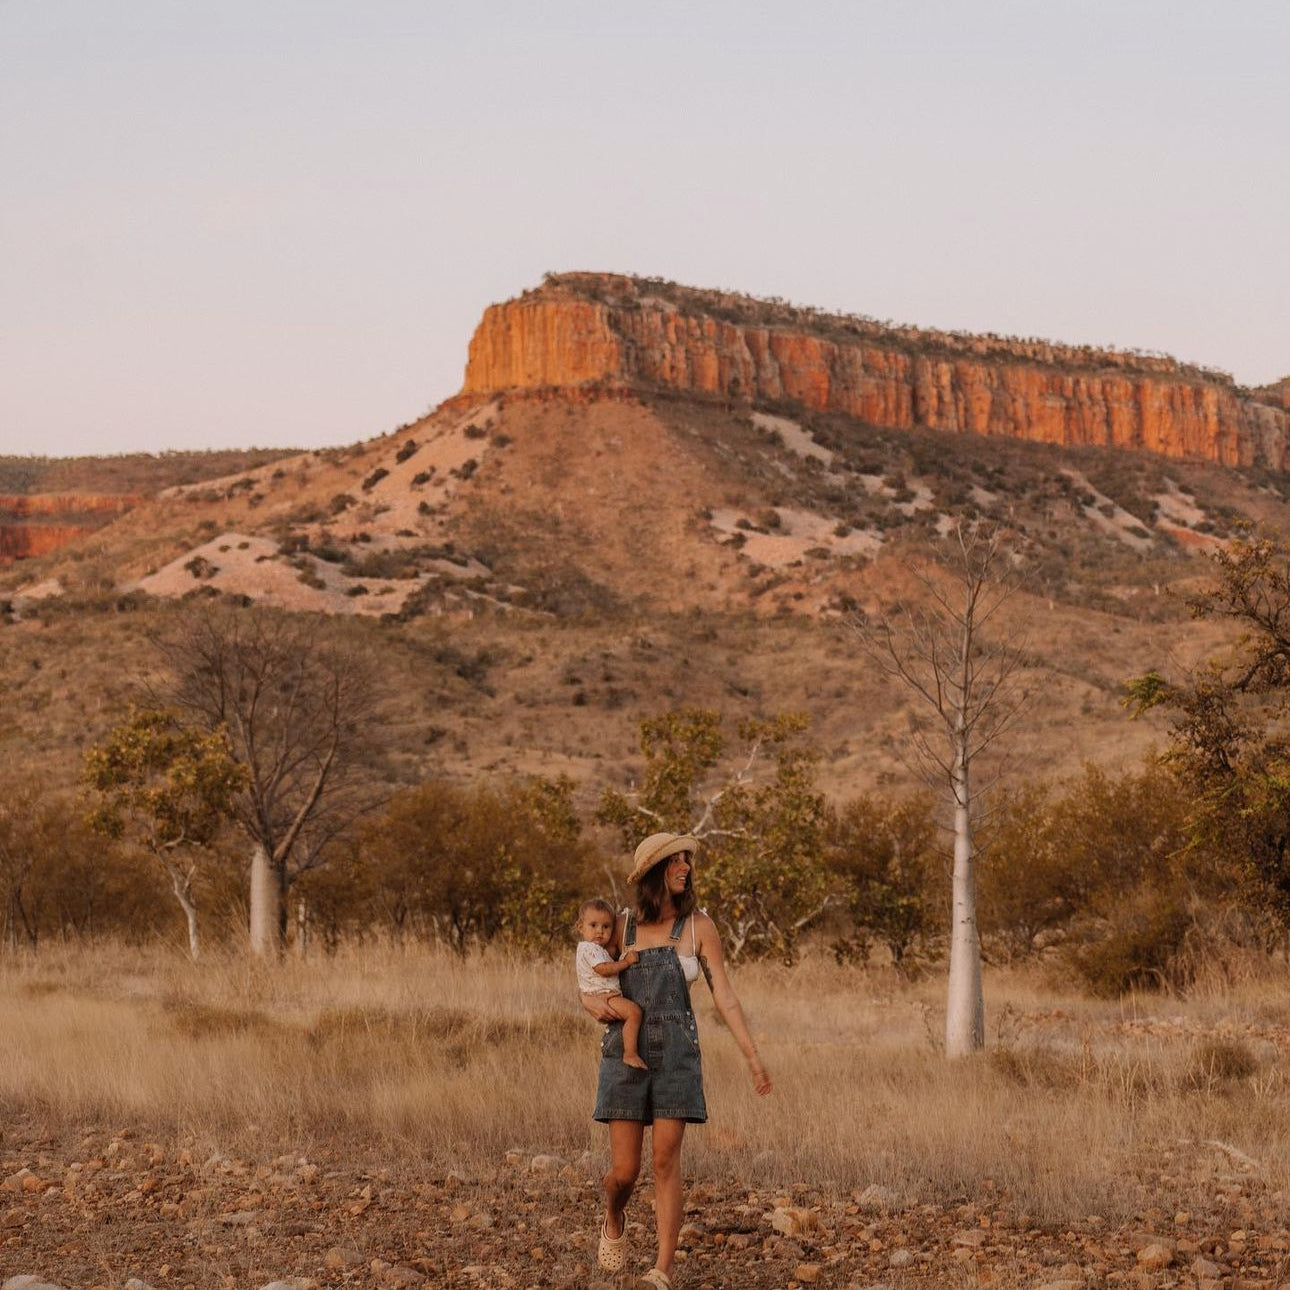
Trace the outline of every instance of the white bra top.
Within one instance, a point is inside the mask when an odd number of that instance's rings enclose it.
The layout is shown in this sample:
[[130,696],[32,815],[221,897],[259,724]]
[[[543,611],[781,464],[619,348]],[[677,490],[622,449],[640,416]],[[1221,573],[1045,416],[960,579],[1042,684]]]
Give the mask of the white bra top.
[[[673,946],[685,980],[687,984],[693,984],[700,977],[701,967],[697,951],[697,934],[694,918],[692,914],[688,920],[691,932],[691,954],[683,954],[678,943],[670,941],[666,943]],[[623,912],[625,917],[630,913],[626,908]]]

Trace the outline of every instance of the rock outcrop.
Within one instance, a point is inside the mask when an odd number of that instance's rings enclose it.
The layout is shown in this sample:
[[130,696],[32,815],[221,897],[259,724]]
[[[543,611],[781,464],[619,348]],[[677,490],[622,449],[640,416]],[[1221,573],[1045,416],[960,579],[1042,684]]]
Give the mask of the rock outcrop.
[[137,505],[140,499],[130,495],[113,495],[60,493],[0,495],[0,566],[19,560],[47,554],[93,531]]
[[1241,391],[1227,374],[1156,355],[889,326],[871,319],[826,314],[785,304],[612,274],[550,275],[542,287],[488,309],[471,342],[462,396],[473,397],[510,390],[575,390],[585,394],[662,391],[754,404],[793,405],[893,429],[927,428],[1017,437],[1063,445],[1114,446],[1225,464],[1284,468],[1290,436],[1290,414],[1279,398]]

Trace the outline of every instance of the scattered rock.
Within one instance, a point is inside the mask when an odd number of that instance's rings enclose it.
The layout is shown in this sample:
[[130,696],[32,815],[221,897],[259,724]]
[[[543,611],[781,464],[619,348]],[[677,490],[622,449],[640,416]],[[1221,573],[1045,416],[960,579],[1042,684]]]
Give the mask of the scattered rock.
[[950,1243],[952,1247],[957,1248],[977,1249],[985,1244],[988,1235],[982,1228],[962,1230],[953,1235]]
[[406,1264],[398,1264],[388,1269],[381,1278],[383,1284],[395,1287],[409,1287],[421,1284],[425,1279],[422,1274]]
[[871,1184],[861,1191],[852,1193],[855,1202],[861,1209],[871,1211],[887,1211],[897,1207],[898,1199],[895,1193],[889,1189],[876,1184]]
[[345,1270],[357,1267],[364,1263],[363,1255],[353,1246],[333,1246],[326,1253],[324,1257],[324,1266],[330,1270]]
[[1221,1279],[1225,1270],[1218,1264],[1202,1257],[1196,1257],[1190,1265],[1190,1272],[1200,1281],[1210,1280],[1215,1281]]
[[557,1155],[540,1154],[532,1157],[529,1167],[532,1172],[542,1174],[555,1173],[566,1167],[567,1162]]
[[25,1274],[11,1277],[6,1280],[0,1290],[65,1290],[63,1287],[35,1275]]
[[818,1215],[810,1210],[798,1207],[784,1206],[774,1210],[769,1217],[770,1224],[774,1230],[785,1236],[792,1237],[811,1231],[819,1229],[821,1225]]
[[124,1290],[155,1290],[150,1284],[137,1277],[133,1277],[125,1282]]
[[257,1209],[228,1212],[218,1215],[216,1221],[223,1225],[232,1227],[249,1225],[263,1214],[263,1210]]
[[817,1263],[799,1263],[795,1270],[794,1276],[797,1281],[806,1284],[811,1284],[817,1281],[821,1272],[821,1265]]
[[906,1248],[899,1248],[891,1252],[888,1260],[889,1266],[893,1268],[904,1268],[910,1266],[915,1260],[914,1252]]
[[1164,1244],[1153,1242],[1142,1247],[1137,1253],[1137,1261],[1140,1267],[1150,1270],[1161,1270],[1173,1264],[1175,1256],[1173,1249]]

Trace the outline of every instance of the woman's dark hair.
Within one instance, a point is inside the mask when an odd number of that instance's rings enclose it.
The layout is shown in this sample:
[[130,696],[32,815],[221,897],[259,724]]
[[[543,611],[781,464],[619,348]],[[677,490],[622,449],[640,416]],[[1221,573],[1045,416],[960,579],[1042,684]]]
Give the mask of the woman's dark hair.
[[[636,903],[638,917],[642,923],[656,923],[660,918],[666,894],[665,875],[668,861],[675,857],[668,857],[651,867],[637,882]],[[693,886],[693,867],[687,874],[684,890],[674,899],[677,916],[686,917],[696,908],[696,898]]]

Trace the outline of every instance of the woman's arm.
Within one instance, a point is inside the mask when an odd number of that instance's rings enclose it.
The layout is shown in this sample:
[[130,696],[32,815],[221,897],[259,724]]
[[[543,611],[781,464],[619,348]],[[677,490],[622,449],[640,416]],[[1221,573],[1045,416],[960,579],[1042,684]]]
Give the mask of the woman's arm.
[[746,1059],[757,1094],[764,1096],[772,1091],[772,1081],[760,1058],[747,1026],[741,1006],[727,973],[719,934],[714,922],[705,914],[694,913],[700,962],[710,986],[717,1009]]

